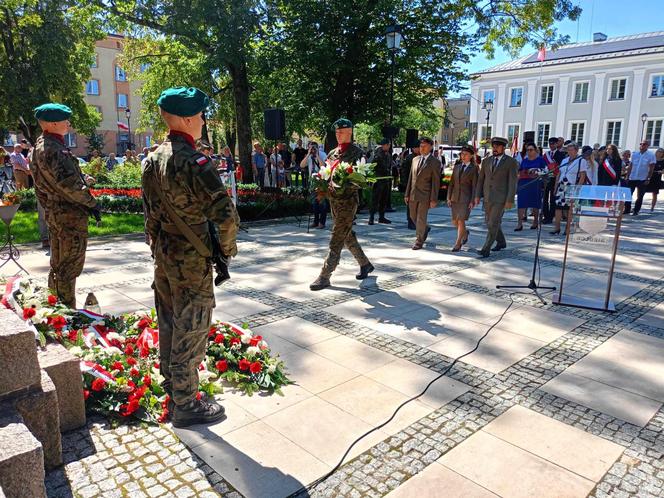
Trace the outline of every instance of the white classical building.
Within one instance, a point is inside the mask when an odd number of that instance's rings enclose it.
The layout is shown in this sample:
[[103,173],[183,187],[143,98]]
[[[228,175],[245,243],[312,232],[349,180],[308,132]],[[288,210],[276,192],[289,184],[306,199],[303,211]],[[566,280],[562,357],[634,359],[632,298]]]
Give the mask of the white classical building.
[[[664,147],[664,139],[662,131],[664,117],[664,31],[612,38],[596,32],[593,42],[571,44],[547,53],[544,62],[539,61],[536,53],[496,66],[472,75],[470,119],[477,127],[478,142],[493,135],[505,136],[511,141],[517,133],[520,148],[525,132],[532,131],[538,144],[546,148],[550,136],[564,137],[585,145],[616,143],[620,147],[634,150],[643,136],[650,141],[652,147]],[[493,101],[488,131],[486,127],[487,111],[482,103],[487,101]]]

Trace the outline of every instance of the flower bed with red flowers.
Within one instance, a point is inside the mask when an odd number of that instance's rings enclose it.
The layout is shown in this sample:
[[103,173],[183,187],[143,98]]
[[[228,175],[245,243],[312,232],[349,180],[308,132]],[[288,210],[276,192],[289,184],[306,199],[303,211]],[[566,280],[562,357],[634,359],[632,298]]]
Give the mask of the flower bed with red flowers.
[[[168,419],[168,396],[160,385],[163,379],[159,370],[158,327],[155,312],[126,314],[121,316],[100,315],[84,310],[73,310],[63,305],[45,288],[29,278],[11,277],[6,282],[2,304],[15,311],[34,329],[36,339],[43,345],[48,341],[57,341],[80,359],[86,408],[89,412],[102,413],[115,422],[137,420],[152,423],[162,423]],[[261,390],[281,394],[281,388],[291,382],[285,374],[283,361],[272,356],[268,345],[261,336],[254,336],[248,328],[218,321],[209,329],[207,355],[199,367],[199,399],[205,392],[209,397],[222,392],[224,385],[232,384],[250,395]]]
[[90,191],[93,196],[96,197],[103,195],[113,196],[117,196],[135,198],[142,198],[142,188],[91,188]]

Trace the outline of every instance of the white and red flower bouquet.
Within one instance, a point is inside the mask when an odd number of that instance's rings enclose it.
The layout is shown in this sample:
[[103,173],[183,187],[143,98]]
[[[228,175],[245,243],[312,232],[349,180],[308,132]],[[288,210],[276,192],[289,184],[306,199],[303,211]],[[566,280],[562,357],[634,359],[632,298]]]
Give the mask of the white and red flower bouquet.
[[[61,304],[48,289],[29,278],[13,277],[7,280],[2,304],[13,310],[33,328],[36,338],[43,346],[48,341],[58,341],[80,360],[87,411],[104,414],[114,421],[137,420],[151,423],[164,422],[168,419],[168,396],[160,385],[163,380],[159,369],[158,327],[155,312],[126,314],[121,316],[101,315],[85,310],[73,310]],[[254,336],[247,326],[240,327],[231,323],[217,322],[209,329],[207,354],[199,369],[199,398],[204,393],[210,396],[223,391],[224,385],[235,386],[250,395],[261,390],[282,394],[281,387],[291,383],[285,373],[283,362],[272,356],[268,345],[261,336]]]
[[337,160],[327,160],[324,166],[320,168],[319,172],[313,174],[311,180],[315,191],[321,196],[332,194],[336,192],[345,192],[349,189],[355,189],[364,188],[370,183],[375,182],[375,172],[374,174],[375,163],[368,163],[362,158],[358,163],[354,164]]

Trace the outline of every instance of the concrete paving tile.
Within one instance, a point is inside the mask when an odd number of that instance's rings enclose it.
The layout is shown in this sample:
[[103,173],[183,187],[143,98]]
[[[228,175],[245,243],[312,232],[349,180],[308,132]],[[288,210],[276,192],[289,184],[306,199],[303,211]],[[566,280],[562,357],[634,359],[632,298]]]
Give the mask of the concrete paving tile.
[[435,306],[436,308],[445,313],[479,322],[498,316],[505,311],[509,303],[504,300],[490,297],[489,296],[473,293],[467,293],[444,301]]
[[343,336],[338,336],[309,346],[308,349],[319,355],[324,357],[340,365],[359,373],[365,373],[380,367],[394,360],[394,356],[373,347],[364,344],[354,339]]
[[565,371],[542,386],[542,389],[550,393],[634,424],[642,427],[646,425],[659,409],[662,403],[600,382]]
[[619,445],[518,405],[513,407],[483,428],[484,431],[526,451],[541,457],[583,477],[596,482],[600,480],[625,449]]
[[[585,320],[553,311],[543,310],[524,306],[517,309],[509,311],[500,322],[499,327],[503,330],[522,335],[548,343],[581,325]],[[495,323],[499,316],[494,316],[482,322],[488,325]]]
[[282,358],[286,365],[286,374],[293,380],[308,391],[315,394],[345,382],[359,375],[358,373],[348,368],[342,366],[319,355],[308,350],[300,349],[302,350],[292,350],[283,354]]
[[254,416],[259,419],[298,403],[313,396],[314,395],[299,385],[288,385],[281,388],[283,396],[276,393],[259,393],[249,396],[237,389],[225,387],[221,398],[225,400],[230,400]]
[[497,498],[497,495],[439,463],[434,463],[408,480],[385,497],[388,498],[441,498],[444,494],[444,498]]
[[585,497],[595,487],[595,482],[568,471],[546,460],[482,431],[480,431],[440,458],[439,462],[470,480],[502,497],[517,498],[578,498]]
[[257,333],[269,332],[302,347],[306,347],[339,336],[335,332],[298,317],[291,317],[264,325],[255,329]]

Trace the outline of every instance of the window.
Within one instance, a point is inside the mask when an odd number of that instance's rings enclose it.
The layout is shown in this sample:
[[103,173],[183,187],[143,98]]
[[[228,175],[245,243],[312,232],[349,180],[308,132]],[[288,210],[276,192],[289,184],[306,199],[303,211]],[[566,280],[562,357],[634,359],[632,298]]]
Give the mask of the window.
[[99,89],[99,80],[94,79],[90,80],[86,83],[86,94],[89,95],[98,95],[100,94]]
[[464,114],[465,116],[469,116],[470,114],[470,107],[465,107],[464,110]]
[[487,140],[491,138],[492,134],[492,125],[488,125],[488,129],[486,125],[482,125],[481,128],[481,135],[480,140]]
[[654,119],[646,121],[645,134],[645,140],[649,141],[652,147],[659,147],[661,142],[663,119]]
[[520,125],[518,124],[509,124],[507,130],[508,147],[511,147],[512,144],[515,136],[517,137],[517,141],[519,141],[520,137]]
[[120,67],[119,66],[115,66],[115,77],[116,81],[123,82],[127,81],[126,74],[124,70]]
[[523,89],[522,87],[518,87],[516,88],[512,88],[510,91],[510,107],[521,107],[522,103]]
[[103,116],[102,107],[100,106],[95,105],[93,106],[92,106],[99,114],[103,119]]
[[607,121],[606,134],[606,145],[611,144],[620,145],[621,131],[622,125],[622,121]]
[[543,85],[541,88],[540,105],[551,105],[553,101],[554,85]]
[[664,97],[664,75],[654,75],[652,79],[651,91],[650,96],[653,97]]
[[582,145],[584,140],[585,122],[572,122],[570,128],[570,140],[577,143],[577,144]]
[[537,128],[537,132],[536,141],[537,145],[544,149],[548,146],[548,142],[550,134],[550,127],[551,127],[550,123],[538,123]]
[[448,135],[446,132],[443,136],[443,141],[447,143],[448,141]]
[[626,82],[627,82],[626,78],[621,78],[617,79],[610,80],[610,93],[609,100],[624,100],[625,96]]
[[120,108],[127,108],[128,106],[128,99],[127,94],[124,94],[120,93],[118,94],[117,95],[117,107]]
[[98,56],[99,55],[95,54],[90,65],[91,68],[98,68]]
[[70,132],[64,135],[65,145],[70,148],[74,148],[77,146],[76,143],[76,134],[72,132]]
[[576,82],[574,85],[573,103],[588,103],[588,98],[589,82]]
[[12,146],[17,143],[17,135],[12,133],[5,133],[4,137],[3,138],[3,145],[6,146]]
[[493,90],[485,90],[483,93],[483,100],[482,98],[483,103],[485,103],[489,101],[494,102],[495,98],[495,91]]

